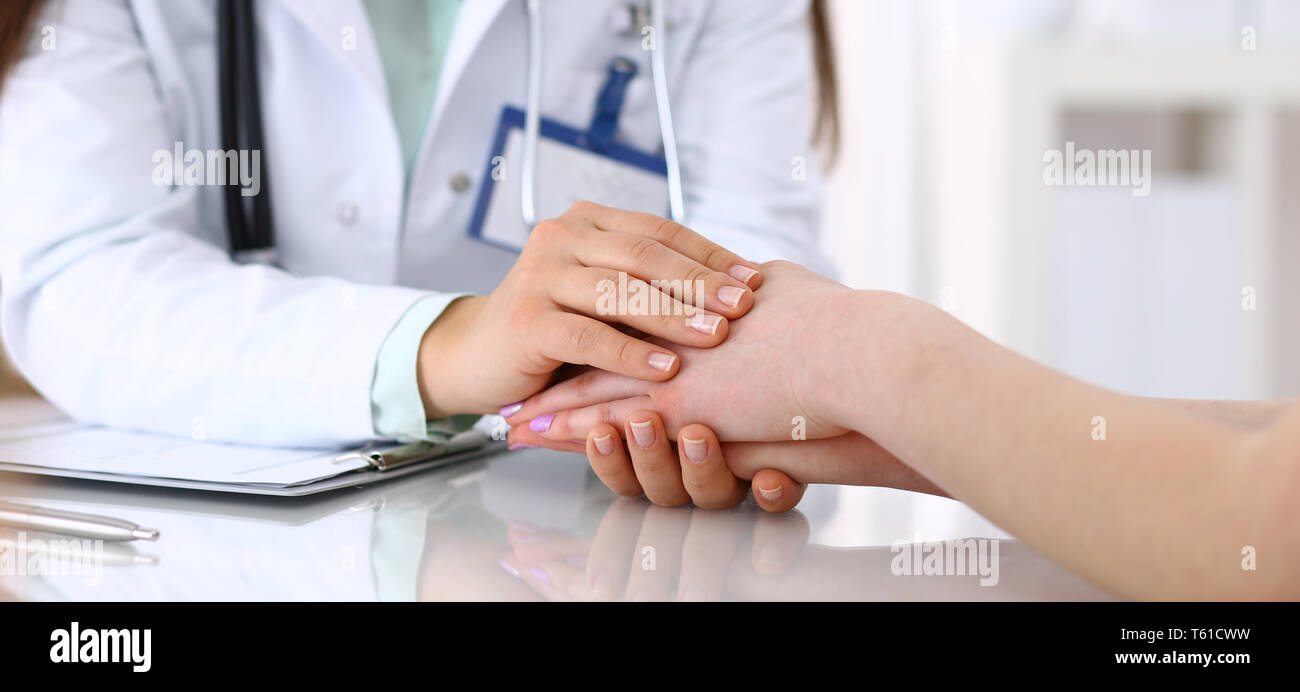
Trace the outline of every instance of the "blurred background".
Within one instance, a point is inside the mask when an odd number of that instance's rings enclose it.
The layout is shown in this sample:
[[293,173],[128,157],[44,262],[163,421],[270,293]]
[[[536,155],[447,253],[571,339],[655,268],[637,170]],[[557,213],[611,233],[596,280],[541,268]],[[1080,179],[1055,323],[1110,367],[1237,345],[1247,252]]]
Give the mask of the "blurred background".
[[[841,92],[842,145],[837,165],[828,173],[823,243],[849,285],[897,290],[939,304],[998,342],[1091,381],[1136,394],[1214,398],[1289,396],[1300,393],[1300,271],[1300,108],[1300,0],[830,0]],[[1150,195],[1134,197],[1129,187],[1051,186],[1044,183],[1044,152],[1064,149],[1067,141],[1082,149],[1143,149],[1151,151]],[[0,391],[21,388],[21,381],[0,362]]]
[[[940,305],[992,338],[1053,366],[1102,385],[1139,394],[1204,398],[1252,398],[1300,395],[1300,96],[1300,0],[831,0],[840,81],[843,142],[838,165],[829,173],[822,243],[850,285],[902,291]],[[1064,150],[1068,141],[1080,149],[1148,149],[1151,153],[1150,195],[1134,196],[1129,187],[1053,186],[1044,183],[1045,151]]]

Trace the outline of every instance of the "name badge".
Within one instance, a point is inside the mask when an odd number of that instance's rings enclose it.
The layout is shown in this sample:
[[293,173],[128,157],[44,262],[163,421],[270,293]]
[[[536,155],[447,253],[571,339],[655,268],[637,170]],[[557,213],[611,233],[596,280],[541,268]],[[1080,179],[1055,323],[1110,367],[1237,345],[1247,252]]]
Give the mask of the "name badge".
[[[586,200],[617,208],[666,216],[668,212],[668,186],[664,158],[612,141],[602,148],[593,143],[587,132],[541,117],[536,151],[535,194],[534,203],[538,220],[557,217],[575,203]],[[487,243],[518,252],[525,246],[531,229],[525,226],[522,215],[520,163],[522,159],[524,112],[508,105],[503,110],[470,225],[470,236]]]

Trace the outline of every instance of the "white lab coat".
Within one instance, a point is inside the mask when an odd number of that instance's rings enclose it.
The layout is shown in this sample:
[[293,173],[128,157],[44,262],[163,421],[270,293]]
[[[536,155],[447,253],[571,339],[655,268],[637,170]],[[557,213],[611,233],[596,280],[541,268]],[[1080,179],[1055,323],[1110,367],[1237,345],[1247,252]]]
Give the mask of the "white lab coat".
[[[154,152],[174,149],[220,149],[214,0],[50,0],[0,98],[0,320],[13,360],[41,392],[70,415],[86,421],[219,440],[265,444],[326,445],[373,437],[369,394],[379,346],[399,317],[425,291],[490,291],[509,269],[515,255],[468,238],[466,230],[501,106],[523,103],[527,22],[522,0],[467,0],[458,19],[431,120],[404,203],[402,159],[383,72],[361,0],[269,0],[257,3],[267,166],[280,270],[229,262],[220,187],[154,184]],[[781,257],[816,264],[817,188],[807,134],[813,74],[805,3],[786,0],[696,0],[669,3],[667,61],[683,169],[689,225],[756,262]],[[542,114],[585,128],[611,56],[633,56],[643,68],[630,86],[619,137],[647,151],[660,147],[648,59],[639,31],[624,38],[609,29],[618,0],[543,1],[546,52]],[[457,191],[450,180],[467,175],[470,189]],[[797,156],[806,159],[807,180],[796,175]]]

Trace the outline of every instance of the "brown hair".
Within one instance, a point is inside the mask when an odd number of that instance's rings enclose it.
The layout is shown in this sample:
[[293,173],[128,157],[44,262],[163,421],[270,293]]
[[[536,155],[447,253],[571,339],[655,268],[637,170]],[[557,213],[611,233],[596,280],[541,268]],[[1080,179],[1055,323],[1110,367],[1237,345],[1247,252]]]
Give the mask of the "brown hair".
[[838,109],[838,91],[835,64],[834,48],[829,29],[826,0],[812,0],[810,11],[810,22],[814,46],[814,58],[818,86],[816,98],[818,109],[812,134],[813,144],[825,146],[827,168],[833,164],[838,152],[840,141]]
[[2,93],[6,75],[18,60],[32,20],[43,0],[3,0],[0,4],[0,93]]

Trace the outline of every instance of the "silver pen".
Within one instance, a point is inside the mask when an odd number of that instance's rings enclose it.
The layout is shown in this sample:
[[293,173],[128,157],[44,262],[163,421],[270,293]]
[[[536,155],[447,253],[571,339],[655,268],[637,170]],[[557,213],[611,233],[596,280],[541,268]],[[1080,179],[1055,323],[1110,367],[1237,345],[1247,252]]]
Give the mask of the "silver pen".
[[160,536],[157,530],[142,528],[131,522],[105,517],[74,512],[42,508],[24,504],[0,501],[0,525],[14,528],[63,534],[106,541],[155,540]]

